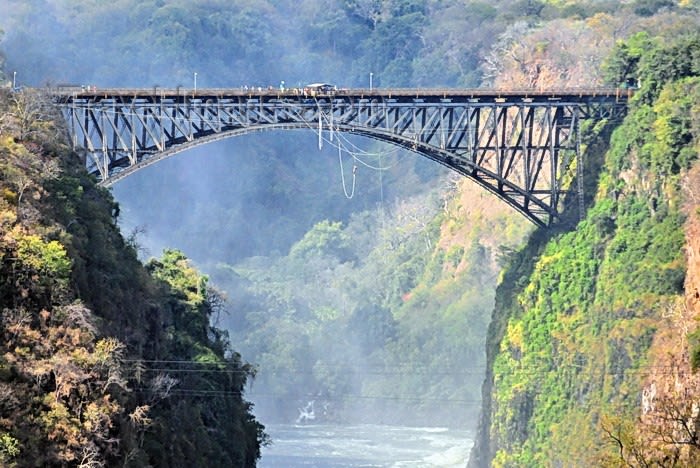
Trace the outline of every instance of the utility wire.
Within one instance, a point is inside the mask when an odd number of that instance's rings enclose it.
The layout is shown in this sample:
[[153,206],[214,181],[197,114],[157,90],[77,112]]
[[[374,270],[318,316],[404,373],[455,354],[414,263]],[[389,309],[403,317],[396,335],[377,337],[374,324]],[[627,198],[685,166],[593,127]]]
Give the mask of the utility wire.
[[[314,399],[321,401],[371,400],[388,401],[413,402],[433,402],[443,404],[472,404],[477,405],[481,404],[481,400],[473,400],[449,398],[414,396],[367,395],[350,394],[337,396],[320,396],[317,394],[298,395],[292,398],[288,395],[269,393],[255,393],[227,390],[215,390],[172,388],[165,393],[169,395],[196,396],[222,396],[256,398],[267,398],[285,401],[296,402],[303,402]],[[132,390],[137,393],[159,393],[159,391],[146,387],[140,387]]]
[[[182,364],[204,366],[215,366],[236,365],[232,363],[218,362],[206,362],[195,360],[169,360],[147,359],[120,359],[119,362],[128,363],[157,363]],[[399,369],[405,368],[409,370],[430,369],[430,366],[423,364],[394,364],[390,365],[376,364],[363,364],[360,366],[356,366],[360,369],[384,369],[388,368]],[[645,369],[679,369],[679,365],[645,365],[638,368],[638,370]],[[575,364],[571,363],[553,367],[556,369],[575,368],[582,369],[589,367],[585,364]],[[315,365],[319,367],[345,369],[349,366],[344,365],[324,363],[319,363]],[[485,365],[467,365],[458,367],[461,369],[466,369],[470,370],[479,369],[486,369]],[[527,367],[539,369],[542,367],[530,364],[526,366],[520,365],[517,369],[526,369]],[[448,366],[454,368],[455,366]]]
[[[578,376],[609,376],[632,375],[647,375],[651,374],[672,375],[683,370],[677,366],[669,365],[650,365],[622,370],[596,370],[584,365],[569,364],[553,367],[532,365],[515,367],[511,370],[518,374],[537,375],[554,372],[579,371]],[[466,366],[458,370],[432,370],[426,366],[414,367],[408,364],[399,366],[364,366],[355,368],[358,374],[363,375],[388,376],[411,376],[418,375],[441,376],[455,376],[482,375],[486,370],[486,366]],[[163,366],[162,363],[171,363],[206,366],[217,365],[213,363],[203,363],[196,361],[153,361],[123,360],[135,364],[144,363],[160,364],[156,367],[149,367],[129,366],[129,369],[137,370],[142,372],[191,373],[251,374],[256,371],[247,371],[242,369],[202,368],[188,368]],[[269,372],[257,369],[257,376],[290,375],[314,375],[314,370],[273,371]],[[316,364],[316,368],[346,372],[353,366],[321,364]]]

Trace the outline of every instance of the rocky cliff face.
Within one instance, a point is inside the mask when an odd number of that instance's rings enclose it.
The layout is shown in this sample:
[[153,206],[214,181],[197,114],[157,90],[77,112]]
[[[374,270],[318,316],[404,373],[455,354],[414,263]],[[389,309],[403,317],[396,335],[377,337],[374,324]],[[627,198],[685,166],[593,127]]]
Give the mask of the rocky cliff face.
[[685,209],[688,219],[686,226],[686,237],[687,243],[686,248],[687,270],[685,288],[686,293],[685,298],[685,307],[695,321],[700,318],[700,166],[697,165],[689,172],[685,186],[686,194],[686,205]]
[[[616,466],[622,463],[638,466],[671,462],[687,466],[698,464],[698,378],[691,369],[700,362],[697,331],[699,234],[697,145],[699,133],[698,97],[700,64],[685,58],[690,50],[700,49],[696,39],[662,39],[639,35],[632,39],[641,47],[632,52],[618,51],[621,66],[632,68],[645,84],[638,92],[627,117],[610,138],[607,153],[590,145],[585,158],[590,162],[601,161],[601,171],[587,171],[589,177],[598,174],[596,193],[585,218],[571,232],[536,231],[525,248],[511,259],[499,288],[487,346],[489,368],[484,388],[484,413],[470,466]],[[606,141],[606,134],[600,133],[597,142]]]

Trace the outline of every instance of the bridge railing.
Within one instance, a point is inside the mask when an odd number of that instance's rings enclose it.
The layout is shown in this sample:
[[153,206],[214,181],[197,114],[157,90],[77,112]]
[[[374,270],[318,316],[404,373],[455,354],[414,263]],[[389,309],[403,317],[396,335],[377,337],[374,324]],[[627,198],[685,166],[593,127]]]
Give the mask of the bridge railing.
[[377,97],[381,98],[404,97],[420,98],[424,97],[461,98],[549,98],[554,99],[579,98],[592,98],[599,97],[626,100],[633,96],[634,90],[630,88],[598,87],[564,88],[539,89],[529,88],[397,88],[339,88],[327,91],[322,91],[301,87],[284,88],[264,87],[208,88],[163,88],[159,87],[143,88],[101,88],[94,86],[79,86],[59,87],[48,88],[49,93],[59,98],[78,99],[101,99],[110,97],[179,98],[234,97],[265,97],[274,98],[323,97],[327,98],[336,97]]

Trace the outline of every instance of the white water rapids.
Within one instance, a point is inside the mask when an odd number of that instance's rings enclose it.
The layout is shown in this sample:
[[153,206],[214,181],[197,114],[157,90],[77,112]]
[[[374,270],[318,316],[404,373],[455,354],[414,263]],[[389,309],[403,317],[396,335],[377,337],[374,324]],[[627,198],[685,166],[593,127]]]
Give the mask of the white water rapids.
[[304,424],[266,425],[266,431],[273,441],[272,445],[263,448],[262,457],[258,464],[260,468],[428,468],[464,468],[467,463],[470,449],[473,443],[473,435],[470,431],[435,427],[413,427],[363,424],[358,425]]

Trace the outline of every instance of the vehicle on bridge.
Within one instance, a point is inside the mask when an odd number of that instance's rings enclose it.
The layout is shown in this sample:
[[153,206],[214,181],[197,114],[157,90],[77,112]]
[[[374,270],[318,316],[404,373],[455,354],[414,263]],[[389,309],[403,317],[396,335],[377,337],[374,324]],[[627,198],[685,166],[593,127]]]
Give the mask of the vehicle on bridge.
[[48,87],[58,93],[69,94],[74,94],[90,92],[96,92],[98,88],[94,85],[89,85],[69,83],[59,83],[52,87]]
[[314,83],[304,86],[304,93],[313,96],[327,94],[331,94],[337,91],[337,87],[331,84],[325,83]]

